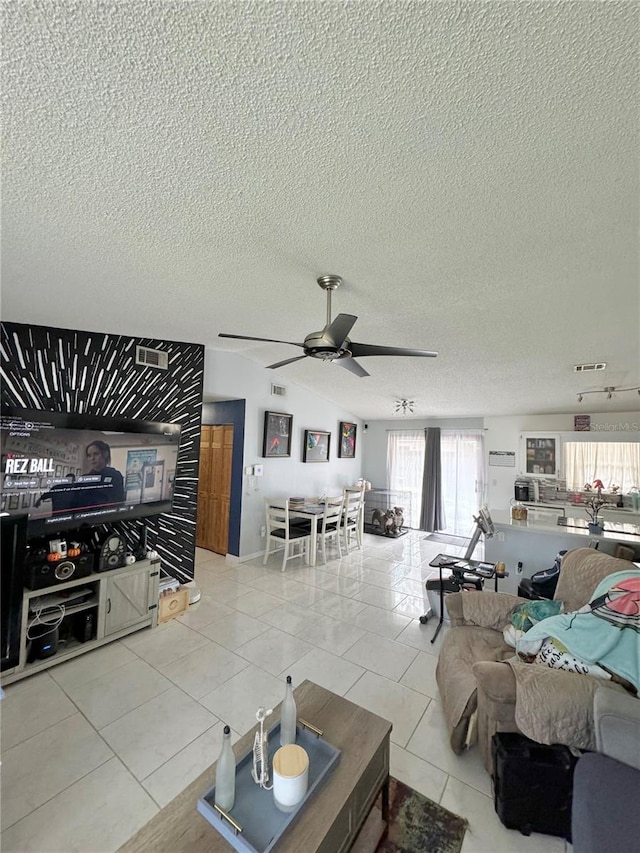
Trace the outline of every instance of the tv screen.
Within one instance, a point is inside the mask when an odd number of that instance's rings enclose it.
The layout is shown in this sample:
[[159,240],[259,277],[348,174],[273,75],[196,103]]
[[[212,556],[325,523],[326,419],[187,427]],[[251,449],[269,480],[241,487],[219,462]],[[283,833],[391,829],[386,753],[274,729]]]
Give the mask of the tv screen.
[[175,424],[123,419],[117,417],[38,411],[3,407],[0,420],[0,442],[2,487],[0,512],[9,516],[28,515],[29,537],[59,530],[143,517],[169,511],[172,504],[181,426]]

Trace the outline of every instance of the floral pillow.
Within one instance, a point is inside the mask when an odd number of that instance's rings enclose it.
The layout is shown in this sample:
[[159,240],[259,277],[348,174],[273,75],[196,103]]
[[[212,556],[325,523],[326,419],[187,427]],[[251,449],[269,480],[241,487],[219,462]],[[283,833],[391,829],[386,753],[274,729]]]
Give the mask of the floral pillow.
[[515,606],[511,612],[510,621],[512,626],[517,630],[526,632],[535,624],[549,617],[557,615],[562,611],[563,602],[555,600],[531,600]]

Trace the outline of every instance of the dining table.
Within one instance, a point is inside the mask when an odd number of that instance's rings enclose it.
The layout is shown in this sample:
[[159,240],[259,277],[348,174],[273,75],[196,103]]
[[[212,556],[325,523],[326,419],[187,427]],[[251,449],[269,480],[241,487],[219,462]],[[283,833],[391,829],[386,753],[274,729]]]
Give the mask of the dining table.
[[313,567],[316,565],[317,555],[317,546],[318,520],[321,519],[324,513],[324,504],[309,501],[300,506],[293,508],[289,505],[289,517],[303,518],[311,521],[309,560],[309,565]]

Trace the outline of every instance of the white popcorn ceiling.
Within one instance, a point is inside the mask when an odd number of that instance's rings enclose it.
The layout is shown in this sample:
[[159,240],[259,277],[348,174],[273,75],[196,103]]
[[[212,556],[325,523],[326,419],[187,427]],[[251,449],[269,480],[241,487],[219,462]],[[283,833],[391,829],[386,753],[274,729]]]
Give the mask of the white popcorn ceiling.
[[[351,336],[359,342],[437,350],[438,359],[362,358],[370,379],[309,358],[265,375],[265,382],[303,385],[364,419],[392,417],[395,398],[417,399],[416,417],[633,410],[637,395],[591,396],[579,407],[575,393],[592,387],[640,385],[638,3],[618,2],[272,2],[69,2],[16,0],[3,4],[3,319],[21,322],[197,342],[242,354],[262,366],[299,354],[292,346],[217,339],[218,331],[296,341],[325,324],[325,295],[314,281],[319,274],[338,273],[346,282],[333,298],[333,311],[359,315]],[[607,361],[607,371],[593,375],[573,374],[574,363]]]

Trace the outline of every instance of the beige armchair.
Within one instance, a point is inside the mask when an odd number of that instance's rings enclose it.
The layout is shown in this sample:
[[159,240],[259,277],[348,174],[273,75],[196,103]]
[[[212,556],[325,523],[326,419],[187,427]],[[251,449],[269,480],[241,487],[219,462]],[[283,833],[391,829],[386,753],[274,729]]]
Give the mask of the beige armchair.
[[[520,732],[541,743],[561,743],[583,749],[594,749],[593,696],[598,687],[624,691],[621,684],[586,675],[519,662],[512,647],[503,642],[502,628],[508,624],[511,608],[526,600],[510,595],[486,591],[451,593],[445,600],[451,623],[440,652],[436,673],[452,749],[457,753],[478,740],[486,769],[491,772],[491,737],[496,731]],[[584,548],[568,552],[564,557],[555,599],[563,600],[566,612],[576,610],[588,602],[598,583],[607,575],[630,567],[629,562],[591,549]]]

